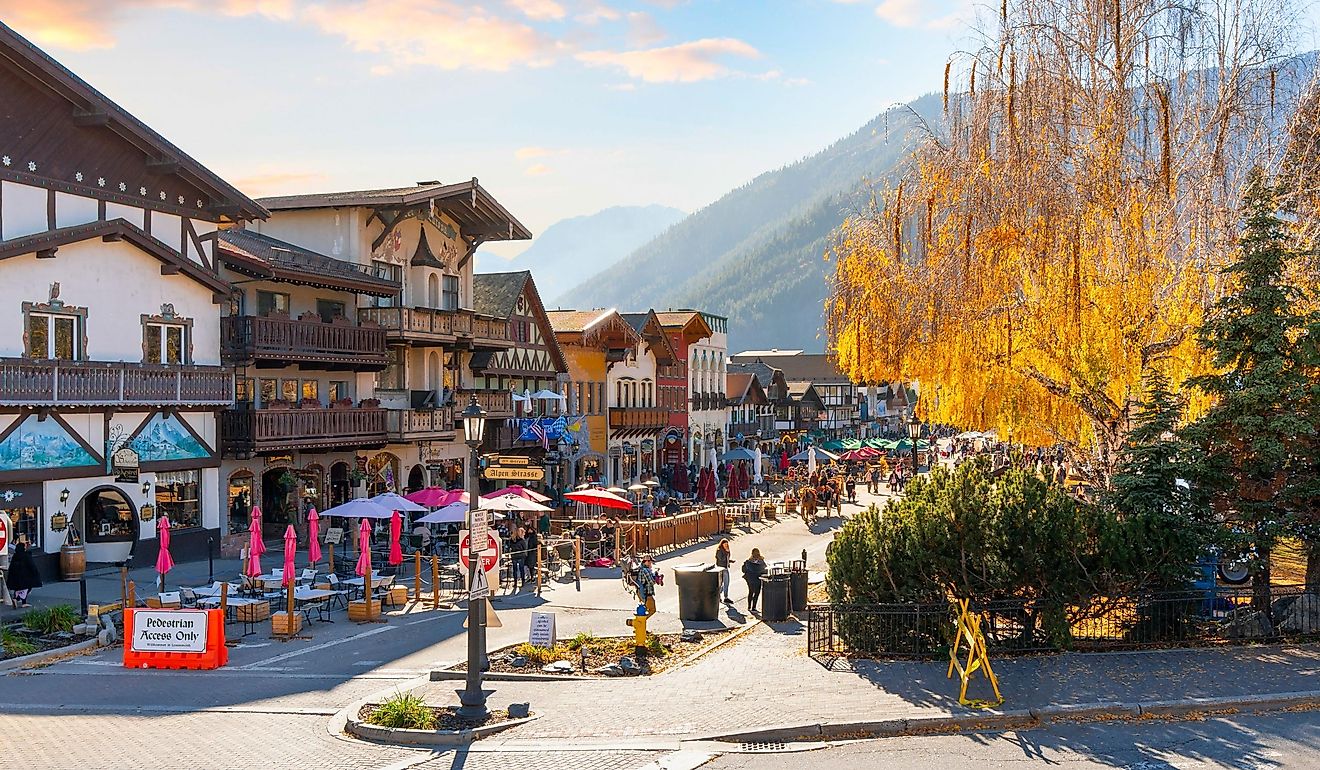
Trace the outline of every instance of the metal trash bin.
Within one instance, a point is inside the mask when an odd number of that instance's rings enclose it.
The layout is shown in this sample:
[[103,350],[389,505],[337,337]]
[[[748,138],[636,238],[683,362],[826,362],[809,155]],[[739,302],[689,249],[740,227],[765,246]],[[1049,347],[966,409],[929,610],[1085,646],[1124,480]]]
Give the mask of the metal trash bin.
[[803,612],[807,609],[808,597],[808,584],[809,572],[805,569],[795,569],[789,573],[790,585],[791,609],[795,614]]
[[768,622],[781,622],[787,620],[791,611],[790,584],[791,573],[781,572],[776,574],[768,574],[761,577],[762,587],[761,599],[762,609],[762,620]]
[[691,621],[717,621],[720,605],[719,596],[720,571],[716,566],[690,565],[674,567],[675,584],[678,592],[679,607],[678,614],[680,620]]

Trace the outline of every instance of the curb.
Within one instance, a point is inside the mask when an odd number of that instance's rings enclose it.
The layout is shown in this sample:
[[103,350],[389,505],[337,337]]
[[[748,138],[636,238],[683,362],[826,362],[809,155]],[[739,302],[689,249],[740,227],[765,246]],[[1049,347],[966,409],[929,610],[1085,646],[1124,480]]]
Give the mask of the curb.
[[748,633],[753,629],[764,624],[760,618],[748,623],[720,639],[714,641],[692,653],[676,665],[662,672],[659,676],[688,666],[704,656]]
[[786,742],[844,737],[868,737],[879,738],[950,732],[994,732],[1012,729],[1030,729],[1061,722],[1134,718],[1175,718],[1201,712],[1250,713],[1277,711],[1303,706],[1320,706],[1320,690],[1258,695],[1228,696],[1128,703],[1113,702],[1063,705],[968,714],[850,722],[828,722],[772,726],[761,729],[700,737],[694,740],[729,742],[773,741]]
[[527,717],[474,728],[456,731],[436,731],[380,727],[363,722],[354,717],[348,718],[344,730],[357,738],[379,743],[404,746],[447,746],[464,745],[510,728],[524,724],[539,718],[539,714],[534,713]]
[[73,654],[79,653],[98,648],[98,639],[94,636],[83,641],[73,644],[23,656],[6,659],[0,662],[0,672],[5,672],[37,665]]
[[[589,677],[563,674],[499,672],[484,672],[481,677],[483,681],[530,682],[571,681],[596,681],[607,677]],[[429,673],[430,682],[466,680],[466,670],[447,669],[433,670]]]

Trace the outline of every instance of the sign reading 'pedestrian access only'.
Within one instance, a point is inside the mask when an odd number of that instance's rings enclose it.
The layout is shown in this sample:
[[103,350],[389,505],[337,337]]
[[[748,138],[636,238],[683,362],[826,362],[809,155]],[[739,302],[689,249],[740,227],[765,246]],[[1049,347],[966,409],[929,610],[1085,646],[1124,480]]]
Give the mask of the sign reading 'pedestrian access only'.
[[206,611],[161,611],[139,610],[135,614],[135,625],[130,643],[134,652],[203,652],[206,648],[208,617]]

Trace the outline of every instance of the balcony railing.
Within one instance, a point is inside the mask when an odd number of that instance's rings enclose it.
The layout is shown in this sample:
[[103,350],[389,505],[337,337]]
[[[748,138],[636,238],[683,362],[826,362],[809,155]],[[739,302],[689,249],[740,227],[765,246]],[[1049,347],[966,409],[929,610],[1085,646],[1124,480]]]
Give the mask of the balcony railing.
[[372,322],[384,328],[389,338],[419,344],[450,344],[466,340],[477,347],[501,349],[512,346],[507,320],[477,316],[471,309],[447,310],[416,307],[374,307],[358,309],[359,322]]
[[234,316],[223,319],[222,349],[227,360],[236,364],[245,364],[257,361],[268,361],[283,365],[298,364],[307,369],[309,365],[323,364],[328,367],[373,370],[383,369],[388,363],[386,330],[382,328],[356,326],[343,323],[324,323],[318,320],[297,320],[251,316]]
[[444,407],[436,409],[395,409],[385,410],[387,414],[387,436],[391,442],[404,442],[450,438],[456,433],[452,407]]
[[46,405],[225,405],[233,402],[234,386],[232,371],[221,367],[142,364],[134,363],[0,358],[0,404],[37,406]]
[[728,403],[727,394],[719,393],[693,393],[690,398],[691,407],[693,411],[701,411],[712,410],[717,411],[725,409]]
[[656,408],[610,407],[609,412],[609,423],[611,429],[659,429],[668,425],[670,412],[666,409]]
[[222,413],[221,426],[222,443],[225,453],[230,455],[255,452],[334,447],[374,447],[386,444],[386,410],[379,408],[306,408],[302,409],[249,409],[229,410]]
[[510,392],[502,391],[476,391],[460,393],[456,401],[457,407],[459,412],[467,406],[470,395],[476,395],[478,402],[487,413],[487,417],[505,417],[513,415],[513,403]]

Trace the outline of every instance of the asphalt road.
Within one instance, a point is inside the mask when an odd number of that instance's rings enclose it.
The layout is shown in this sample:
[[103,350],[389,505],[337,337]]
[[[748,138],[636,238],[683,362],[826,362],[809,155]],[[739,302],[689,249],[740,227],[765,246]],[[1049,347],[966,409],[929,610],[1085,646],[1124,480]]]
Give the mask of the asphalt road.
[[1314,711],[1177,722],[1156,721],[1063,725],[1029,731],[979,735],[959,735],[885,739],[856,742],[811,752],[773,755],[726,754],[703,766],[701,770],[844,770],[850,768],[900,768],[916,770],[982,770],[986,768],[1061,767],[1071,770],[1266,770],[1320,767],[1320,721]]

